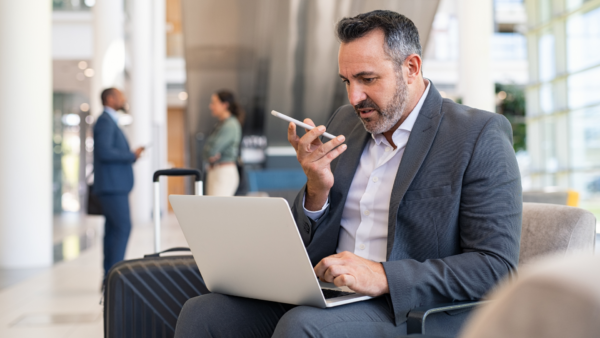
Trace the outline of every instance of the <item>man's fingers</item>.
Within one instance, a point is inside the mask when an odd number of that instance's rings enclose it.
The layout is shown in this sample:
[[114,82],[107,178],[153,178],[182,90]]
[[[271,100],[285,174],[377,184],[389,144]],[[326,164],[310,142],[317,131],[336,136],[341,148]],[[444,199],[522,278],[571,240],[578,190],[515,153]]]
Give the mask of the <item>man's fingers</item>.
[[[339,153],[335,153],[335,152],[331,154],[330,162],[345,150],[345,145],[344,147],[340,147],[345,140],[344,135],[340,135],[335,138],[325,143],[323,143],[317,138],[318,143],[321,143],[320,145],[316,145],[315,143],[303,143],[299,147],[305,147],[308,149],[314,149],[313,151],[306,151],[306,158],[308,162],[314,162],[328,155],[333,149],[337,148],[341,148],[343,149],[338,149]],[[315,145],[318,147],[314,150]],[[305,140],[300,140],[302,142]]]
[[335,265],[339,265],[343,264],[343,260],[340,259],[332,256],[330,256],[323,258],[314,268],[314,270],[316,274],[319,278],[323,279],[326,271],[332,266]]
[[325,271],[324,275],[324,279],[328,282],[333,282],[333,280],[339,276],[350,273],[349,267],[345,265],[332,265]]
[[300,138],[299,143],[299,150],[303,152],[310,152],[311,148],[316,147],[323,145],[319,138],[325,131],[327,129],[323,126],[319,126],[314,128],[306,133],[305,135]]
[[349,274],[342,274],[333,279],[333,283],[338,287],[341,287],[346,286],[352,289],[353,286],[355,285],[356,281],[355,277]]
[[288,142],[293,146],[296,151],[298,151],[298,145],[299,139],[300,139],[296,133],[296,125],[292,122],[290,122],[288,126]]
[[[305,118],[303,122],[309,125],[314,127],[316,126],[312,120],[308,118]],[[305,130],[308,134],[309,130],[306,129]]]
[[[347,149],[347,145],[342,144],[337,147],[333,149],[328,151],[325,149],[319,149],[308,156],[308,160],[312,162],[317,167],[321,168],[326,166],[330,164],[330,163]],[[325,148],[324,144],[321,148]],[[331,141],[326,144],[333,142]]]

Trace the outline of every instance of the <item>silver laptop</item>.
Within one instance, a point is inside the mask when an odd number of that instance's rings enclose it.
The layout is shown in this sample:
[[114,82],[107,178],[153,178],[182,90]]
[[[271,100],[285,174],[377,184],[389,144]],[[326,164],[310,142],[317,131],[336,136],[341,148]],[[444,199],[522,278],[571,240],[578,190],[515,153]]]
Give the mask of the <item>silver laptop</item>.
[[346,287],[338,288],[334,284],[321,282],[317,279],[287,202],[281,198],[249,197],[219,197],[180,195],[170,195],[169,199],[208,289],[212,292],[257,299],[299,305],[305,305],[324,308],[370,299],[371,297],[356,293]]

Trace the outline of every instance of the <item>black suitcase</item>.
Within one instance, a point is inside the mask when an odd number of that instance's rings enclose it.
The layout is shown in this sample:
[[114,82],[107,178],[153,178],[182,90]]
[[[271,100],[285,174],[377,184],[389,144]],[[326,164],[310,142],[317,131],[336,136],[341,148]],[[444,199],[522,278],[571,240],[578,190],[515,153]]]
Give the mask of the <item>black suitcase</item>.
[[[104,336],[108,338],[167,337],[173,337],[178,316],[184,304],[188,299],[203,294],[209,293],[204,283],[195,261],[191,255],[159,257],[161,253],[177,251],[189,251],[189,248],[174,248],[158,253],[147,255],[142,259],[123,261],[112,267],[107,276],[104,287]],[[201,194],[200,172],[195,170],[171,169],[156,172],[154,176],[155,186],[159,176],[164,175],[196,175],[196,186],[197,194]],[[155,248],[158,249],[158,241],[155,241]],[[159,231],[155,234],[158,238]]]

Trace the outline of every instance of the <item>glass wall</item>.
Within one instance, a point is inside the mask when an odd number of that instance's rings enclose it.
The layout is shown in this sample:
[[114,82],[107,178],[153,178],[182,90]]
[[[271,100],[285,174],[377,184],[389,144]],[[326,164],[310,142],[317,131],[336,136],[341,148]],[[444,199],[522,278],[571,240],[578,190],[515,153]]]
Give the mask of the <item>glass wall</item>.
[[73,11],[86,10],[90,10],[90,8],[94,6],[96,0],[52,0],[53,10],[60,11]]
[[533,189],[544,189],[550,187],[575,190],[580,193],[580,205],[600,216],[600,0],[567,0],[563,1],[541,0],[530,0],[528,4],[529,27],[528,34],[528,45],[531,83],[527,89],[527,113],[528,147],[531,157],[531,181]]
[[89,114],[89,100],[81,94],[74,93],[54,92],[53,97],[53,181],[54,213],[69,212],[77,212],[83,209],[86,190],[86,177],[90,175],[92,170],[91,164],[93,160],[93,140],[91,132],[91,124],[93,120]]

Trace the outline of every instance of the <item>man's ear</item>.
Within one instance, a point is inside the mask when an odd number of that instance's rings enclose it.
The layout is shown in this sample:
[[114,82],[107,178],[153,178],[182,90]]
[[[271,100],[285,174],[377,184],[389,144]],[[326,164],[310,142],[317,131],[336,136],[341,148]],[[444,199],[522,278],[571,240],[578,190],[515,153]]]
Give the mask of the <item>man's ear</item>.
[[406,68],[406,80],[408,84],[411,84],[415,81],[420,78],[421,74],[422,58],[417,54],[412,54],[405,58],[404,65],[405,70]]

